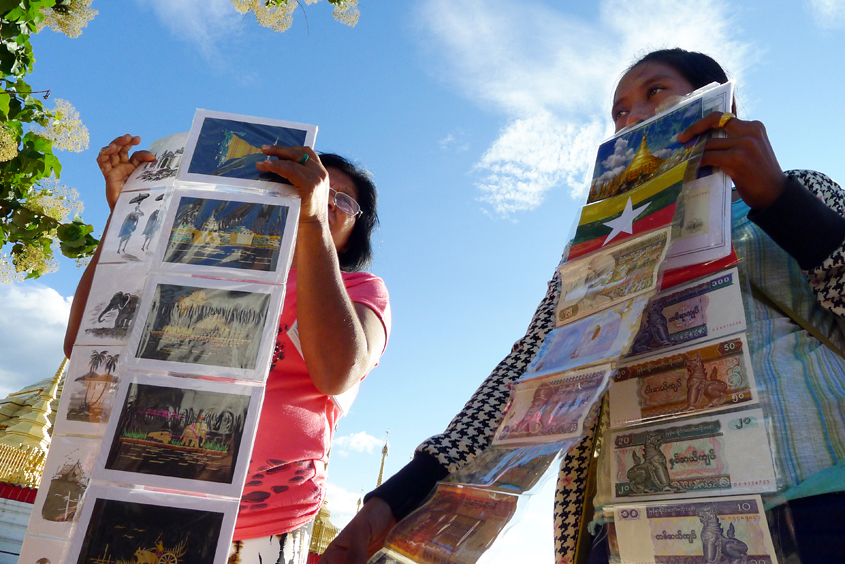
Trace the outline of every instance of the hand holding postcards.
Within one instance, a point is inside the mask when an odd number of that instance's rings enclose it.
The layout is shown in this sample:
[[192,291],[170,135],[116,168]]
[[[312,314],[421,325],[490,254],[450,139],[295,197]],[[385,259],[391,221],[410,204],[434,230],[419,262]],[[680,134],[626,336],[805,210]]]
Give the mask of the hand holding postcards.
[[[153,143],[151,150],[158,160],[140,165],[128,179],[116,203],[73,352],[47,465],[52,480],[40,491],[23,551],[35,560],[60,552],[66,562],[127,561],[162,555],[184,564],[222,564],[226,561],[252,449],[294,246],[300,200],[292,189],[254,168],[263,144],[314,145],[315,126],[198,110],[191,132],[173,135]],[[132,538],[122,533],[129,526],[138,532]]]

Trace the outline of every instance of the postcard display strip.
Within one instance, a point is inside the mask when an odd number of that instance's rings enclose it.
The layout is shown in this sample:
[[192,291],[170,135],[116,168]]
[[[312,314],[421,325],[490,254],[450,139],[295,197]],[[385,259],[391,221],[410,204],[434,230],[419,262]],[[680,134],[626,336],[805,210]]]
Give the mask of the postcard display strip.
[[198,110],[192,130],[155,141],[150,148],[158,160],[138,167],[126,183],[113,212],[66,377],[45,470],[19,561],[90,564],[110,561],[222,563],[226,561],[256,430],[292,256],[300,202],[290,187],[263,179],[253,166],[262,144],[313,145],[316,127]]
[[[731,526],[730,549],[776,562],[760,495],[777,490],[777,477],[744,332],[746,328],[738,269],[714,271],[730,251],[729,178],[721,172],[698,175],[697,159],[703,139],[686,147],[671,147],[676,134],[711,111],[729,111],[732,83],[693,94],[676,107],[602,144],[588,203],[577,223],[569,257],[560,267],[561,291],[556,310],[556,323],[523,376],[511,385],[511,398],[490,447],[438,485],[430,499],[396,526],[370,563],[475,563],[513,519],[521,499],[528,496],[596,421],[602,394],[609,389],[609,428],[599,463],[600,514],[610,524],[612,553],[621,562],[674,562],[671,550],[662,561],[659,554],[668,544],[685,542],[681,556],[710,555],[711,546],[702,546],[702,527]],[[702,278],[658,293],[664,268],[691,267]],[[682,539],[657,538],[667,521],[677,531],[681,521],[696,530]],[[631,163],[656,162],[649,171],[631,174]],[[651,535],[655,549],[641,541]],[[627,168],[618,164],[627,152]]]

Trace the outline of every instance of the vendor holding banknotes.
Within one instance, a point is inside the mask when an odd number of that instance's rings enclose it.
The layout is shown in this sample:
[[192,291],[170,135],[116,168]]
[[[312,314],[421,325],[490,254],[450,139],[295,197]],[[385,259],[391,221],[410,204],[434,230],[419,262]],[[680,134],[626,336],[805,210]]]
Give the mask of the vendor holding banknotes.
[[[843,322],[845,311],[845,191],[821,172],[781,170],[762,124],[719,112],[699,120],[677,138],[684,143],[700,134],[719,129],[726,135],[707,141],[700,166],[719,166],[735,183],[732,217],[732,242],[755,292],[743,292],[755,378],[766,399],[772,425],[771,442],[784,483],[783,502],[772,512],[773,530],[789,543],[791,535],[786,506],[790,513],[802,563],[827,563],[845,560],[845,370]],[[560,278],[556,274],[525,335],[485,381],[443,433],[429,439],[419,446],[413,460],[394,476],[367,496],[365,505],[329,547],[322,560],[323,564],[362,563],[380,547],[394,524],[421,504],[436,482],[466,464],[489,446],[509,397],[498,391],[521,376],[548,332],[554,329],[554,310],[560,294]],[[651,52],[626,70],[616,89],[611,114],[617,131],[649,118],[684,96],[712,82],[726,83],[726,72],[709,56],[677,48]],[[591,433],[569,452],[560,472],[555,512],[556,561],[574,561],[583,505],[593,501],[585,497],[585,475],[595,436]],[[607,533],[600,529],[594,539],[589,562],[608,562]]]
[[[370,236],[377,222],[377,191],[368,173],[335,154],[318,155],[309,147],[263,146],[262,151],[270,158],[255,165],[260,171],[274,173],[291,182],[302,200],[293,265],[288,278],[280,328],[237,522],[230,561],[248,564],[275,562],[305,564],[308,553],[311,527],[325,497],[326,468],[331,437],[341,412],[330,396],[340,394],[355,386],[376,364],[385,347],[390,329],[390,310],[388,294],[382,279],[362,270],[369,265],[372,254]],[[112,211],[125,181],[137,167],[156,159],[149,151],[129,152],[141,139],[124,134],[99,151],[97,162],[105,178],[107,202]],[[70,357],[85,307],[99,255],[99,249],[82,277],[73,301],[65,343],[65,354]],[[295,322],[298,329],[301,354],[287,333]]]

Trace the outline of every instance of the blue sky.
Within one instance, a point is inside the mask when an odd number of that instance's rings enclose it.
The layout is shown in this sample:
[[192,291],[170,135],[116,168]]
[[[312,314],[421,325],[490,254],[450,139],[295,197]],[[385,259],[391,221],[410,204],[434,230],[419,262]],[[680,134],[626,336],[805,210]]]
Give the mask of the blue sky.
[[[360,490],[373,488],[378,470],[382,438],[389,427],[391,451],[384,474],[390,475],[407,462],[416,444],[442,429],[527,326],[565,245],[600,143],[612,130],[609,113],[613,86],[627,65],[651,49],[677,45],[712,53],[738,81],[739,115],[765,123],[782,167],[819,169],[840,180],[845,177],[838,132],[845,129],[842,107],[845,1],[746,1],[737,6],[718,0],[688,2],[664,0],[575,2],[515,0],[421,0],[360,2],[360,23],[352,30],[334,21],[326,1],[297,10],[292,29],[279,35],[236,13],[229,0],[133,0],[92,4],[100,13],[76,40],[47,30],[34,37],[36,64],[30,83],[74,104],[91,133],[90,149],[80,154],[62,153],[63,183],[79,190],[85,203],[84,218],[101,229],[108,215],[95,158],[98,149],[125,132],[141,135],[145,143],[189,128],[196,107],[319,125],[316,148],[357,159],[374,173],[381,195],[374,272],[384,278],[392,295],[394,330],[380,366],[367,378],[350,415],[341,421],[330,467],[330,509],[337,524],[348,521]],[[72,261],[63,261],[60,271],[33,282],[0,288],[0,394],[53,374],[62,359],[61,343],[69,300],[80,273]],[[551,479],[499,550],[499,561],[519,550],[523,561],[551,561]]]

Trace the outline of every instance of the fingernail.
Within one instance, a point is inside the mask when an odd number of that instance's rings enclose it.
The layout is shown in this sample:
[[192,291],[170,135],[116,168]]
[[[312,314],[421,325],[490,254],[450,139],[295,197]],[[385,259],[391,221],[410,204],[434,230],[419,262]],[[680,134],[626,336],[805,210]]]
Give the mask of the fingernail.
[[271,146],[269,145],[262,145],[262,150],[265,150],[270,149]]

